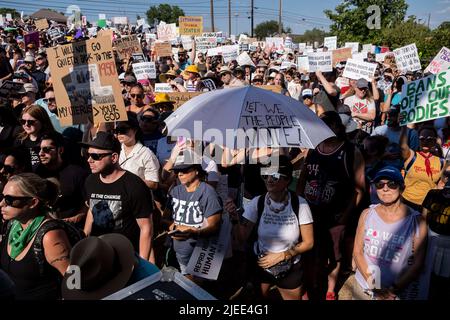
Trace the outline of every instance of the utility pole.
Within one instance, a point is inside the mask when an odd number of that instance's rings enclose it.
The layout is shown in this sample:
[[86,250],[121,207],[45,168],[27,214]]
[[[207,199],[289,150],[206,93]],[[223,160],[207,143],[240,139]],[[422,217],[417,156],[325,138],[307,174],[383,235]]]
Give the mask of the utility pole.
[[281,20],[282,4],[282,0],[279,0],[279,10],[278,29],[279,36],[281,36],[282,32],[282,24]]
[[428,28],[430,28],[431,12],[430,14],[429,12],[428,21]]
[[254,0],[251,0],[251,36],[253,39],[254,31]]
[[215,32],[214,21],[214,9],[213,0],[210,0],[210,6],[211,22],[211,26],[212,32]]
[[229,36],[231,36],[231,0],[228,0],[228,24]]

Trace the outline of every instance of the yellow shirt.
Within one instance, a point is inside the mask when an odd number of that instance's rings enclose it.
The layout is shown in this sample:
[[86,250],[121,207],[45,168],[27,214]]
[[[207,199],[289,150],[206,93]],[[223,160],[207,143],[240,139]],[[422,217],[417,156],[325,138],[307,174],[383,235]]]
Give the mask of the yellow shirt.
[[423,201],[430,190],[435,188],[440,177],[441,166],[441,162],[439,157],[433,155],[429,159],[432,172],[431,176],[427,175],[426,171],[425,162],[425,158],[417,152],[416,154],[416,159],[408,171],[405,178],[405,189],[402,195],[405,199],[413,203],[418,205],[422,205]]

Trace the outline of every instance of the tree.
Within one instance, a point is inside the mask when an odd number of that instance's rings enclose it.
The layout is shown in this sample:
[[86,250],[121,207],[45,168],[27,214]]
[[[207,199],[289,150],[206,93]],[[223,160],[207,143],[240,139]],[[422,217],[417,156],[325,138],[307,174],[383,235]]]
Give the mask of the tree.
[[151,6],[147,12],[146,12],[148,24],[152,24],[157,21],[158,22],[163,21],[167,23],[178,23],[178,16],[184,16],[185,14],[181,8],[177,6],[172,6],[168,4],[160,4],[157,6]]
[[20,13],[15,10],[17,9],[7,8],[0,8],[0,14],[4,16],[5,18],[6,14],[10,13],[13,19],[18,18],[20,18]]
[[[374,0],[370,1],[362,0],[344,0],[341,4],[337,5],[334,12],[331,10],[325,10],[324,13],[333,23],[330,27],[330,34],[338,36],[338,41],[343,43],[347,41],[366,42],[372,42],[372,39],[379,37],[384,29],[393,27],[404,20],[408,6],[404,0]],[[367,12],[368,6],[375,5],[380,8],[380,18],[381,20],[380,29],[369,29],[368,22],[373,14],[373,11]]]
[[[259,39],[263,39],[266,37],[270,37],[275,35],[278,34],[278,22],[274,20],[269,20],[271,21],[266,21],[259,24],[255,27],[254,32],[255,36]],[[291,29],[289,27],[285,29],[283,25],[282,28],[282,33],[291,33]]]
[[322,43],[324,39],[324,37],[328,36],[328,33],[322,30],[317,28],[313,28],[312,30],[306,30],[303,35],[298,35],[292,36],[293,41],[295,42],[306,43],[308,42],[313,43],[317,41],[317,42]]

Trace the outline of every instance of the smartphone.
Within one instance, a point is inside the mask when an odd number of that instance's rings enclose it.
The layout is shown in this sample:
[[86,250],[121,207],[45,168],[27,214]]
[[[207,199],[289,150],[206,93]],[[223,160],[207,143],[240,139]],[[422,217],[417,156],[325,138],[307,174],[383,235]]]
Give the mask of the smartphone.
[[184,232],[178,229],[175,229],[170,231],[166,234],[171,235],[175,235],[179,234],[178,235],[183,233]]
[[177,140],[177,144],[181,146],[182,144],[183,146],[186,142],[186,138],[184,137],[178,137]]

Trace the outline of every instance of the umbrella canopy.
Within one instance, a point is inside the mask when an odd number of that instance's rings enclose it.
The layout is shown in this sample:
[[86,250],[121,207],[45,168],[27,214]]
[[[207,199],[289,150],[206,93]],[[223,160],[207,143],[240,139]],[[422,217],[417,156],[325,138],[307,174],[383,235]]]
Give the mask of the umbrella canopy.
[[195,140],[207,141],[233,149],[261,147],[300,147],[314,149],[320,142],[335,135],[320,118],[299,101],[283,95],[252,86],[230,88],[208,92],[195,97],[184,104],[168,117],[165,121],[167,126],[169,136],[182,136]]

